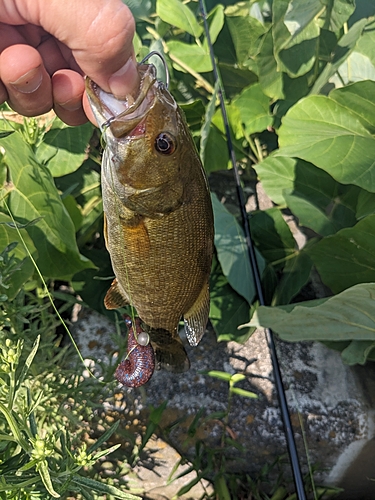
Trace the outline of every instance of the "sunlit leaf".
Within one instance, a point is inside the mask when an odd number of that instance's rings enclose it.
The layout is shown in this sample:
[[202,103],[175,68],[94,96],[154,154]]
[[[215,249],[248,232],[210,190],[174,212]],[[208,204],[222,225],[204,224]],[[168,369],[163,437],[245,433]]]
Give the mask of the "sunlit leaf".
[[68,174],[79,168],[87,156],[87,149],[90,138],[93,133],[93,128],[92,124],[88,123],[79,127],[70,127],[56,117],[51,128],[45,135],[41,144],[38,148],[36,154],[37,160],[41,163],[46,163],[51,174],[56,177]]
[[40,270],[44,277],[52,277],[62,279],[69,279],[74,273],[85,268],[92,267],[92,263],[80,254],[76,243],[74,226],[60,198],[49,170],[36,162],[30,146],[24,142],[21,135],[17,133],[3,140],[3,146],[6,152],[7,161],[12,182],[14,187],[8,196],[8,205],[17,222],[24,224],[31,220],[40,219],[37,224],[29,226],[26,229],[38,252],[37,262]]
[[253,326],[269,327],[279,334],[282,339],[290,341],[315,340],[343,341],[352,339],[370,341],[375,341],[375,317],[369,312],[373,310],[375,295],[375,283],[360,284],[348,289],[337,295],[330,298],[294,304],[287,306],[271,307],[259,306],[249,324]]
[[157,0],[156,5],[156,13],[163,21],[179,28],[196,37],[198,37],[203,33],[203,29],[199,24],[194,15],[187,5],[183,4],[180,0]]
[[317,268],[323,281],[333,292],[337,293],[345,289],[358,283],[367,283],[375,280],[375,215],[369,215],[358,222],[355,226],[343,229],[331,236],[325,238],[307,250],[309,255]]
[[342,183],[356,185],[368,190],[375,190],[375,186],[372,182],[375,172],[375,139],[370,133],[354,116],[347,108],[328,97],[322,96],[310,96],[300,101],[290,109],[283,119],[279,132],[280,149],[274,156],[297,157],[310,162],[327,171],[333,178]]

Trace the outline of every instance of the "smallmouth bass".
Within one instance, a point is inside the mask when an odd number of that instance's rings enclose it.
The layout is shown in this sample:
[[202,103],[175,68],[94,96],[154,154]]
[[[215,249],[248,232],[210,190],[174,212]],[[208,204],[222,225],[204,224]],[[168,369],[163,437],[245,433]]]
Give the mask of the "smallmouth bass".
[[102,189],[104,213],[104,237],[116,277],[105,297],[105,307],[112,310],[130,303],[136,309],[155,351],[157,366],[181,373],[189,368],[189,362],[177,330],[180,319],[184,318],[187,337],[190,345],[197,345],[204,334],[209,312],[209,279],[213,250],[213,214],[207,181],[194,143],[182,112],[165,86],[157,80],[155,66],[141,63],[138,67],[141,82],[137,96],[121,101],[98,87],[94,82],[87,78],[86,89],[90,104],[105,138],[106,146],[102,161]]

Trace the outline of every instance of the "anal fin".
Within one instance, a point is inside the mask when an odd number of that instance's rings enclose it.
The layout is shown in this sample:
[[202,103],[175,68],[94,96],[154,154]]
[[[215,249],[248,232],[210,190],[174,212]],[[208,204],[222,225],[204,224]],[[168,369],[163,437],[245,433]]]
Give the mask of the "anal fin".
[[184,320],[187,339],[190,345],[195,346],[199,343],[205,332],[209,314],[210,303],[209,288],[208,284],[205,284],[193,306],[184,315]]
[[129,304],[129,299],[120,285],[117,280],[117,278],[115,278],[112,283],[109,290],[108,290],[104,299],[104,304],[106,308],[110,310],[119,308]]

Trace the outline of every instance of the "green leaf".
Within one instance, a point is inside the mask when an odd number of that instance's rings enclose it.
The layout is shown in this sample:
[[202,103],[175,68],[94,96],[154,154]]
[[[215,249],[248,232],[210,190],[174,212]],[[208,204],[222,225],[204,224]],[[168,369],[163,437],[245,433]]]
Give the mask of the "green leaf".
[[230,16],[226,15],[226,22],[230,32],[235,49],[238,62],[243,63],[248,59],[250,52],[252,52],[257,40],[265,33],[266,29],[262,23],[253,17],[248,15],[242,16]]
[[273,208],[257,212],[252,215],[250,221],[251,233],[257,247],[267,262],[273,262],[285,259],[296,251],[296,242],[292,234],[288,225],[282,216],[281,211],[275,207]]
[[348,225],[354,225],[356,221],[353,213],[353,218],[350,224],[343,224],[344,220],[339,220],[336,224],[335,220],[331,220],[329,216],[320,208],[315,205],[314,200],[310,201],[302,194],[297,191],[285,190],[284,189],[283,194],[289,209],[291,210],[294,215],[298,217],[299,223],[302,226],[308,227],[321,236],[328,236],[335,233],[340,229]]
[[371,341],[375,340],[375,318],[368,312],[373,310],[375,295],[375,283],[360,284],[348,289],[337,295],[327,299],[312,301],[285,306],[273,307],[259,306],[250,322],[251,326],[260,327],[269,327],[279,334],[282,339],[289,341],[302,341],[311,340],[328,341],[361,340]]
[[335,293],[339,292],[358,283],[367,283],[375,280],[375,215],[369,215],[358,222],[354,227],[343,229],[338,232],[334,235],[326,237],[316,244],[310,247],[307,251],[314,263],[324,283]]
[[[255,295],[255,289],[252,272],[250,265],[246,243],[243,231],[236,219],[219,201],[215,195],[212,195],[212,201],[214,212],[215,238],[215,245],[222,270],[232,288],[245,298],[250,305]],[[258,259],[260,268],[264,268],[264,262],[262,258]]]
[[40,335],[38,335],[34,342],[32,349],[22,367],[22,371],[21,372],[17,377],[17,389],[21,386],[33,361],[39,347],[40,339]]
[[70,127],[56,117],[51,128],[45,135],[42,142],[36,152],[36,158],[41,163],[47,164],[50,171],[54,177],[62,176],[70,173],[79,168],[87,156],[87,149],[89,141],[93,133],[93,125],[90,123],[76,127]]
[[271,98],[275,100],[284,98],[285,97],[283,89],[283,77],[282,72],[279,71],[277,63],[274,56],[273,47],[273,39],[272,32],[270,29],[264,36],[261,44],[259,53],[256,59],[258,64],[259,74],[259,82],[264,93]]
[[42,460],[44,461],[39,462],[37,468],[43,483],[49,494],[54,498],[60,498],[60,495],[54,489],[50,475],[48,467],[48,463],[47,460]]
[[329,96],[332,99],[348,110],[354,118],[358,119],[362,124],[371,134],[375,134],[375,81],[362,81],[332,91]]
[[[10,252],[10,255],[14,255],[17,263],[19,263],[19,267],[12,275],[9,287],[6,292],[9,300],[12,300],[17,294],[26,281],[31,277],[34,271],[34,267],[32,262],[28,255],[21,238],[17,230],[9,226],[13,221],[9,216],[0,212],[0,249],[6,248],[11,243],[18,242],[17,246]],[[36,249],[31,238],[29,236],[25,229],[20,229],[19,231],[32,256],[36,258],[37,254]]]
[[[120,423],[119,419],[117,422],[116,422],[99,437],[92,446],[91,445],[87,451],[87,455],[91,454],[110,438],[116,431]],[[109,453],[108,449],[106,451]]]
[[336,180],[344,184],[353,184],[368,190],[375,190],[375,185],[372,181],[375,170],[375,139],[371,135],[346,107],[339,104],[331,98],[323,96],[310,96],[300,101],[288,111],[279,130],[280,150],[276,152],[274,156],[294,156],[310,162],[329,173]]
[[[219,4],[210,11],[207,17],[209,28],[210,39],[212,44],[214,44],[219,34],[223,27],[224,23],[224,9],[223,5]],[[208,49],[208,43],[205,37],[203,44]]]
[[232,288],[222,273],[219,265],[214,263],[213,269],[210,278],[210,309],[209,318],[217,336],[218,341],[228,341],[233,340],[242,343],[248,339],[254,330],[250,328],[245,330],[238,330],[238,326],[249,321],[250,317],[250,310],[248,302],[236,292]]
[[[212,71],[212,64],[209,52],[203,46],[194,44],[189,44],[175,40],[172,40],[166,43],[174,66],[178,71],[187,72],[187,68],[191,68],[195,72],[199,73]],[[178,61],[182,61],[183,65],[179,65]]]
[[308,283],[312,266],[312,262],[309,256],[303,251],[299,251],[286,261],[281,278],[276,287],[274,293],[272,304],[275,305],[287,304],[299,293],[303,286]]
[[337,87],[341,87],[344,83],[345,85],[364,80],[373,80],[375,77],[375,67],[368,57],[354,50],[337,70],[337,73],[330,78],[329,84],[333,84]]
[[228,168],[228,164],[229,160],[227,142],[222,132],[221,132],[213,123],[210,128],[204,151],[204,167],[206,172],[209,173],[218,170],[224,170]]
[[194,15],[187,5],[183,4],[180,0],[157,0],[156,5],[156,13],[163,21],[179,28],[197,38],[202,34],[203,28],[198,23]]
[[95,492],[102,494],[112,495],[116,498],[127,500],[141,500],[141,497],[135,496],[126,492],[122,491],[114,486],[107,484],[85,477],[74,475],[70,481],[82,487],[88,488]]
[[[328,20],[330,29],[336,32],[341,29],[345,22],[347,22],[355,10],[356,4],[355,0],[329,0],[326,11],[327,15],[330,15]],[[327,22],[324,23],[327,24]]]
[[236,384],[236,383],[245,379],[246,379],[246,376],[244,374],[240,373],[237,373],[232,375],[230,380],[231,384],[232,385]]
[[284,23],[292,37],[305,28],[316,16],[322,9],[322,4],[320,0],[304,0],[302,3],[298,0],[290,0],[287,11],[284,17]]
[[204,372],[211,377],[228,382],[229,383],[231,379],[232,375],[229,373],[215,370],[211,370],[207,372]]
[[358,202],[356,212],[356,217],[359,219],[375,213],[375,197],[374,193],[363,190],[359,193]]
[[329,80],[349,56],[352,51],[353,51],[356,44],[362,34],[363,30],[367,23],[367,19],[362,19],[357,22],[342,36],[333,52],[331,59],[324,68],[315,82],[311,90],[310,94],[318,94],[327,83]]
[[209,132],[211,127],[212,119],[216,109],[216,105],[217,93],[219,89],[220,83],[218,79],[215,84],[214,92],[208,105],[206,109],[204,120],[203,124],[200,131],[200,154],[201,160],[203,165],[205,165],[205,150],[207,142],[209,136]]
[[314,65],[319,44],[320,29],[314,19],[309,25],[300,32],[290,38],[283,46],[277,54],[277,59],[281,64],[281,68],[292,78],[304,75],[310,71]]
[[244,89],[238,97],[233,100],[233,104],[238,108],[241,121],[244,125],[245,131],[249,135],[266,130],[268,126],[272,126],[273,119],[270,113],[270,100],[262,91],[260,84],[258,83]]
[[231,393],[239,395],[245,397],[249,398],[256,399],[258,398],[257,394],[254,393],[240,388],[234,387],[233,387],[229,389]]
[[184,104],[180,104],[181,109],[183,110],[190,129],[191,131],[200,130],[205,112],[205,108],[203,104],[201,99],[198,99],[191,102]]
[[39,222],[35,225],[27,227],[27,231],[33,242],[38,252],[38,258],[37,263],[41,273],[47,278],[69,279],[77,272],[86,268],[93,267],[93,264],[79,253],[75,238],[75,229],[58,193],[49,170],[45,167],[37,163],[29,145],[25,143],[18,132],[2,141],[6,151],[7,161],[13,187],[9,195],[8,205],[17,222],[23,224],[40,217]]
[[359,364],[364,365],[371,353],[375,347],[375,341],[362,341],[354,340],[342,351],[341,356],[344,362],[349,365]]
[[15,131],[0,131],[0,139],[3,138],[4,138],[12,134]]

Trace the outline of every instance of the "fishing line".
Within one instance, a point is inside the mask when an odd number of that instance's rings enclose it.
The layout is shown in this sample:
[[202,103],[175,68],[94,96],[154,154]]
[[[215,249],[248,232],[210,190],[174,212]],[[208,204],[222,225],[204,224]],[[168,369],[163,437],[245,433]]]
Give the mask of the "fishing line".
[[[204,0],[199,0],[200,9],[204,24],[205,33],[209,48],[215,82],[219,82],[218,93],[225,130],[226,140],[235,178],[238,198],[249,258],[260,305],[265,305],[265,303],[258,264],[256,259],[255,250],[251,235],[249,217],[246,211],[246,203],[240,180],[235,153],[231,136],[229,124],[225,104],[224,90],[216,62],[207,20],[207,14]],[[306,500],[306,498],[300,464],[299,460],[292,426],[285,392],[273,335],[272,329],[265,328],[266,337],[271,357],[275,385],[280,407],[281,414],[287,445],[295,485],[297,500]]]

